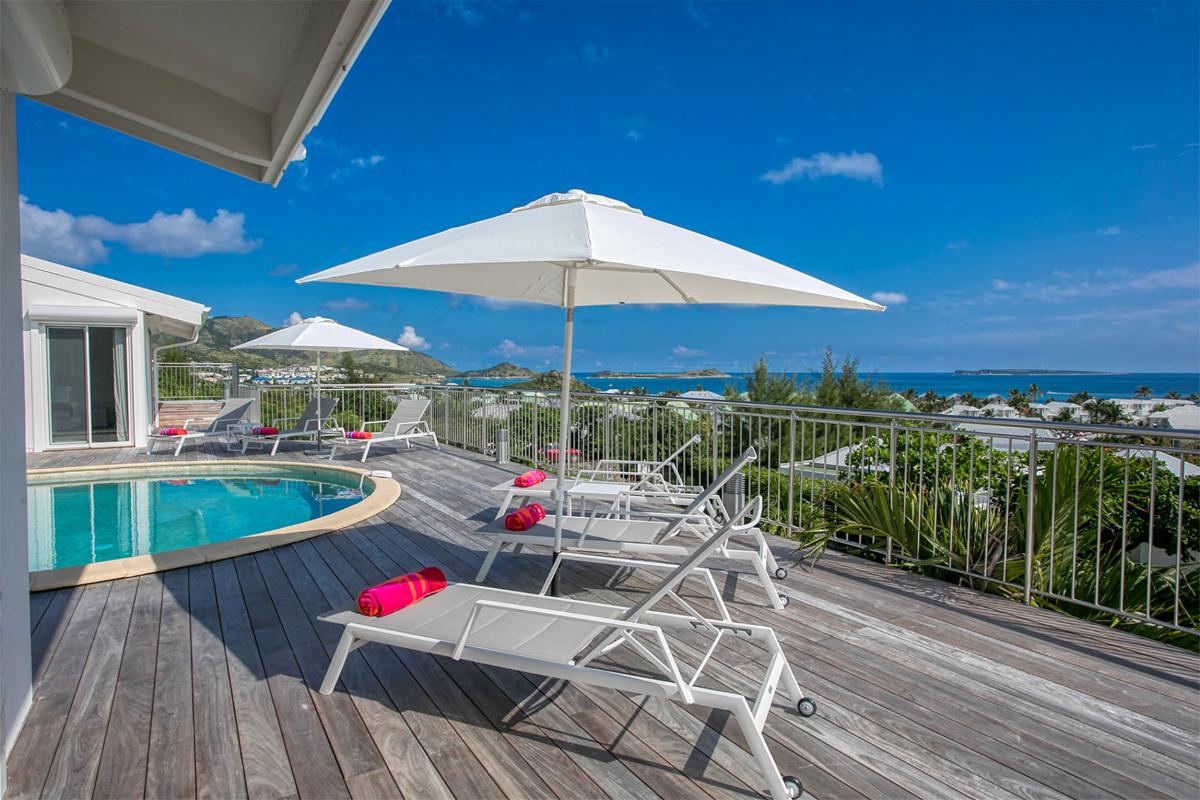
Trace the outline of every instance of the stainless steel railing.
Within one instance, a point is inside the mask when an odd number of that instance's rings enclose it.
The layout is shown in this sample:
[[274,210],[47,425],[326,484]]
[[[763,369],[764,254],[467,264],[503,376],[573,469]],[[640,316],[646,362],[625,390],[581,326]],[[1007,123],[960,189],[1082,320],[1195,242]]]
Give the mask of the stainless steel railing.
[[[576,470],[603,458],[659,460],[693,435],[701,440],[678,458],[681,474],[703,484],[751,443],[761,456],[747,472],[748,494],[764,496],[764,524],[813,548],[828,542],[870,550],[883,559],[995,589],[1022,601],[1112,613],[1128,623],[1151,623],[1190,637],[1200,632],[1200,432],[1017,419],[959,417],[900,412],[602,394],[572,394],[571,463]],[[473,387],[438,386],[422,390],[431,398],[431,422],[441,441],[491,455],[500,429],[507,431],[511,461],[553,467],[558,444],[558,395]]]

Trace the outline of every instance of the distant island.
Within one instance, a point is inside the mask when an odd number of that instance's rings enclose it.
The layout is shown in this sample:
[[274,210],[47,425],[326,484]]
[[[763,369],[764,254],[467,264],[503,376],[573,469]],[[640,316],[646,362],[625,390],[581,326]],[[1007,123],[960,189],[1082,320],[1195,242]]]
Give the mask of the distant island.
[[714,369],[698,369],[679,372],[661,372],[647,373],[604,371],[593,373],[589,376],[593,379],[682,379],[705,378],[730,378],[730,374]]
[[510,379],[528,379],[538,375],[535,371],[519,366],[511,362],[503,362],[487,368],[475,370],[463,371],[453,373],[452,377],[459,378]]
[[1101,375],[1114,374],[1105,372],[1076,370],[1034,369],[981,369],[979,370],[954,370],[953,375],[966,376],[976,375],[981,376],[1038,376],[1061,375]]

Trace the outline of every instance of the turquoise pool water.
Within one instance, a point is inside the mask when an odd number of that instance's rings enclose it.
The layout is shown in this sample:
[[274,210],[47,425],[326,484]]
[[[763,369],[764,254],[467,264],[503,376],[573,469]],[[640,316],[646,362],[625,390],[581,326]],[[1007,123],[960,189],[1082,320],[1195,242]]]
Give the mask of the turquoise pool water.
[[30,571],[74,566],[219,542],[304,522],[339,511],[360,502],[366,494],[358,488],[358,477],[343,473],[307,471],[264,474],[260,470],[255,474],[175,476],[80,482],[78,478],[45,482],[40,477],[29,485]]

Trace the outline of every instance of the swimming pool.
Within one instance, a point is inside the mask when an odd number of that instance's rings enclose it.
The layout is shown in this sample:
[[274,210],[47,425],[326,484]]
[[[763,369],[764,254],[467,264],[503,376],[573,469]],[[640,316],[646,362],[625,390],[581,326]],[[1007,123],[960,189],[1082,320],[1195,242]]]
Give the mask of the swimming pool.
[[[131,572],[125,567],[147,558],[160,569],[179,565],[180,559],[163,556],[190,553],[191,564],[235,554],[229,547],[210,547],[272,532],[312,531],[308,536],[331,528],[316,521],[344,518],[343,512],[360,504],[376,490],[377,479],[365,478],[357,471],[301,465],[234,465],[119,468],[100,471],[69,471],[29,474],[29,567],[31,574],[119,562],[119,574],[138,574],[154,570],[141,568]],[[245,552],[263,548],[235,548]]]

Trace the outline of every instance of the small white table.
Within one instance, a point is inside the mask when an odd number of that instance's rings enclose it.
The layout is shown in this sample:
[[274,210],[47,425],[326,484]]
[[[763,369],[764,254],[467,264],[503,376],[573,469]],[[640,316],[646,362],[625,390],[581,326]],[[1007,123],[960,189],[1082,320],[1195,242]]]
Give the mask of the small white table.
[[[564,499],[567,515],[573,514],[574,500],[579,499],[582,505],[582,513],[586,513],[586,504],[588,499],[609,504],[614,512],[629,514],[633,485],[620,483],[592,481],[578,481],[568,480]],[[557,478],[550,478],[532,487],[518,487],[509,482],[493,487],[493,491],[504,494],[495,518],[503,517],[517,497],[528,500],[551,501],[555,499],[554,490],[557,483]]]

